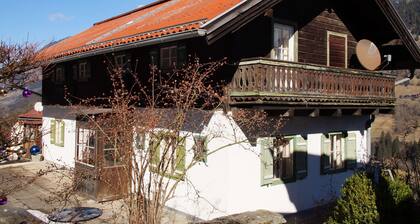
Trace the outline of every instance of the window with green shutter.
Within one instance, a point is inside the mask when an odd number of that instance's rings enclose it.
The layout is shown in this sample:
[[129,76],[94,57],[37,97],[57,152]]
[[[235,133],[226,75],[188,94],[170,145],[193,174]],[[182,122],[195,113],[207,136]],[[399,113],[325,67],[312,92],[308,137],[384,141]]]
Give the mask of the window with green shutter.
[[178,137],[178,144],[176,148],[176,157],[175,161],[176,167],[176,171],[183,172],[185,171],[185,156],[186,152],[185,143],[185,138]]
[[328,173],[331,167],[330,159],[331,151],[331,144],[330,137],[331,136],[322,134],[321,139],[321,153],[322,151],[321,158],[321,173],[323,174]]
[[260,150],[261,168],[261,184],[264,185],[270,184],[273,182],[274,176],[274,168],[273,164],[274,160],[272,151],[273,149],[273,143],[275,138],[263,138],[259,139]]
[[327,174],[345,171],[347,169],[351,169],[355,167],[356,161],[356,138],[355,134],[351,134],[347,136],[343,133],[330,133],[327,135],[322,135],[321,140],[322,144],[321,148],[322,152],[321,159],[321,174]]
[[208,152],[207,147],[208,142],[207,141],[207,136],[195,135],[193,136],[194,144],[192,149],[194,153],[194,160],[196,161],[200,161],[206,163],[207,161],[207,156]]
[[162,138],[161,134],[156,134],[158,135],[152,135],[150,140],[149,143],[149,148],[150,162],[150,166],[153,168],[157,168],[160,162],[160,148],[161,138]]
[[308,173],[307,166],[307,140],[306,140],[301,136],[295,136],[294,141],[294,147],[295,161],[296,177],[298,179],[302,179],[306,177]]
[[354,133],[350,133],[346,139],[346,150],[345,148],[346,154],[346,165],[347,169],[355,169],[357,165],[357,151],[356,138],[356,134]]
[[259,143],[261,151],[260,157],[261,159],[261,184],[263,185],[283,183],[294,181],[297,179],[302,179],[306,177],[308,172],[307,169],[307,142],[302,136],[290,136],[282,138],[263,138],[259,139]]
[[51,120],[50,127],[50,143],[52,144],[56,144],[56,120]]
[[58,146],[63,147],[64,147],[65,141],[65,122],[63,121],[58,122],[60,123],[60,134],[59,132],[60,139],[60,143],[59,141]]

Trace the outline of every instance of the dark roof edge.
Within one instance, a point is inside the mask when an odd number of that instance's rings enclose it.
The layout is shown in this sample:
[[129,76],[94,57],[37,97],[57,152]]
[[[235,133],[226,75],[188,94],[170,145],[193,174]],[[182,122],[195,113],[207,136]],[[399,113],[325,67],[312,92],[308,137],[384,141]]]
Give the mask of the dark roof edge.
[[375,0],[375,1],[388,20],[391,24],[394,29],[400,37],[403,43],[411,54],[413,56],[414,60],[420,63],[420,48],[406,25],[394,6],[389,0]]
[[[248,1],[242,1],[231,9],[214,19],[203,25],[202,28],[207,29],[207,41],[210,45],[228,33],[239,29],[267,10],[284,0],[250,0]],[[227,24],[232,24],[231,26],[227,26]]]
[[107,19],[97,22],[93,24],[94,26],[97,25],[122,17],[136,12],[144,9],[149,8],[154,6],[165,2],[169,1],[171,0],[159,0],[154,2],[153,2],[143,6],[129,11]]

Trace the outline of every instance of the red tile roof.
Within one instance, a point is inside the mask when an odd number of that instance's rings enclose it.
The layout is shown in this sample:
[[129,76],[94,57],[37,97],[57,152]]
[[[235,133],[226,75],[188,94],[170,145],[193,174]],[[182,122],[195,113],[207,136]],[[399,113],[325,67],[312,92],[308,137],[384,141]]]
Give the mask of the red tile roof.
[[156,38],[167,36],[174,34],[197,30],[206,22],[213,19],[222,14],[241,2],[241,0],[161,0],[143,7],[95,24],[90,28],[82,32],[43,50],[42,56],[51,59],[56,59],[71,55],[114,46]]
[[31,110],[26,113],[18,115],[18,118],[21,119],[29,118],[30,119],[42,119],[42,112],[38,112],[33,109]]

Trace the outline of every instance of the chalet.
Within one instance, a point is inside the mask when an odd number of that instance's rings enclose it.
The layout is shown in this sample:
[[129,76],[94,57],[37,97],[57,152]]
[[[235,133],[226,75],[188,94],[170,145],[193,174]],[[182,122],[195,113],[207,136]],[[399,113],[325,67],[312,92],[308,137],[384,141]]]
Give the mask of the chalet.
[[[377,113],[392,113],[395,103],[395,77],[386,70],[405,69],[411,72],[420,67],[420,52],[419,48],[389,0],[213,0],[160,0],[137,9],[94,24],[91,28],[47,48],[43,53],[55,66],[53,73],[45,76],[43,80],[43,129],[52,130],[43,137],[45,159],[69,166],[95,170],[96,161],[104,160],[102,144],[88,144],[92,139],[78,138],[84,135],[76,114],[69,113],[64,96],[65,89],[78,98],[87,98],[109,93],[111,85],[104,62],[113,56],[116,64],[133,69],[147,70],[150,63],[163,70],[182,65],[190,55],[206,60],[227,58],[228,63],[216,77],[227,81],[228,87],[225,93],[229,100],[228,110],[239,108],[257,108],[276,114],[281,114],[289,118],[279,132],[289,140],[287,145],[278,146],[272,136],[261,136],[253,143],[244,143],[238,148],[232,147],[208,157],[206,164],[200,164],[190,170],[188,176],[204,199],[191,199],[187,184],[180,184],[175,197],[167,205],[179,211],[205,219],[241,212],[265,209],[285,214],[305,210],[326,202],[337,195],[344,181],[355,169],[368,161],[370,157],[370,126]],[[358,59],[356,49],[360,40],[368,40],[376,45],[380,53],[380,65],[374,70],[367,70]],[[198,135],[212,133],[219,124],[232,123],[223,111],[215,111],[201,129],[190,131]],[[99,181],[86,185],[86,192],[98,200],[106,200],[109,196]],[[81,145],[91,149],[93,155],[85,159],[80,152]],[[185,149],[193,147],[194,139],[187,139]],[[281,155],[274,155],[273,147],[281,147]],[[275,164],[273,158],[281,156],[281,165]],[[242,138],[246,138],[245,130],[235,124],[235,128],[242,130]],[[221,142],[209,142],[208,150]],[[231,130],[225,129],[226,136],[231,135]],[[92,115],[102,111],[91,111]]]

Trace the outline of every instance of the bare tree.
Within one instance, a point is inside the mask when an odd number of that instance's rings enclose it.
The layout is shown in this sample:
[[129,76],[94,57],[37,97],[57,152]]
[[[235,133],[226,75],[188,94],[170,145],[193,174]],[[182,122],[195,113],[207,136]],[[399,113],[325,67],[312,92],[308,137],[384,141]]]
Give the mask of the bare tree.
[[[166,73],[159,71],[153,65],[147,79],[134,72],[128,72],[120,67],[110,66],[109,71],[113,86],[111,96],[84,100],[79,104],[72,106],[80,113],[85,113],[86,128],[93,131],[91,133],[103,139],[103,145],[115,152],[110,156],[114,164],[118,164],[120,168],[113,177],[108,179],[107,185],[112,191],[127,192],[123,200],[127,213],[129,223],[141,223],[156,224],[161,222],[165,206],[174,196],[179,184],[188,184],[194,187],[189,178],[188,171],[214,153],[242,143],[249,143],[249,138],[233,131],[231,136],[225,134],[226,127],[220,127],[220,131],[215,131],[204,136],[195,136],[192,131],[186,131],[186,126],[197,128],[201,125],[200,119],[208,121],[215,112],[226,108],[228,98],[224,97],[225,89],[222,83],[213,82],[213,76],[218,69],[224,65],[224,61],[202,63],[196,59],[183,67],[172,72]],[[270,119],[267,113],[257,110],[242,110],[238,109],[224,114],[234,131],[237,125],[249,130],[251,135],[259,132],[269,126],[276,131],[281,127],[283,120],[280,115]],[[99,102],[107,102],[100,107],[108,108],[108,112],[94,116],[84,112],[84,108],[91,108]],[[209,149],[204,146],[216,138],[223,138],[224,144]],[[75,191],[86,176],[78,175],[76,170]],[[185,143],[187,139],[193,139],[195,145],[191,148],[186,148]],[[103,167],[105,161],[97,161],[96,165]],[[132,85],[127,82],[127,76],[134,80]],[[196,191],[197,198],[200,198],[199,191]],[[72,97],[68,96],[69,102]]]
[[[3,91],[7,91],[11,89],[21,89],[23,90],[28,83],[39,80],[39,77],[36,77],[31,71],[41,66],[46,66],[45,60],[42,59],[38,53],[38,45],[29,43],[17,44],[7,43],[0,40],[0,86]],[[40,93],[34,92],[34,94],[41,95]]]

